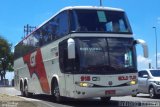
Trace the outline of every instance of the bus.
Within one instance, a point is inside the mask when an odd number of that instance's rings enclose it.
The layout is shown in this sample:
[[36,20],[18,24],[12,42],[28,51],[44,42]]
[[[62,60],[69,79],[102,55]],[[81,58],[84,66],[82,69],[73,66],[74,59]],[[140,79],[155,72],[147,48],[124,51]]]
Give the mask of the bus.
[[116,8],[107,7],[85,6],[73,6],[69,7],[65,7],[48,20],[46,21],[27,36],[15,46],[14,56],[15,84],[15,88],[21,91],[22,96],[30,97],[34,94],[45,94],[53,96],[53,100],[59,102],[63,101],[65,97],[73,98],[75,99],[92,98],[99,97],[101,101],[110,101],[110,97],[119,96],[131,95],[137,92],[138,85],[137,84],[137,66],[136,45],[139,44],[142,46],[144,57],[148,57],[148,49],[147,45],[145,41],[140,39],[135,40],[126,14],[124,10]]

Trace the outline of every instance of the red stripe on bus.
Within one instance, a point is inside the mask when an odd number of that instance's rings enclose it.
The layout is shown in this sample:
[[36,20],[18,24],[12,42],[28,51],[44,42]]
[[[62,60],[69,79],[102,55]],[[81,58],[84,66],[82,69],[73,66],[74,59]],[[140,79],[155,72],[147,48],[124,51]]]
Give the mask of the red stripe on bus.
[[33,53],[24,56],[23,59],[25,63],[27,63],[28,68],[30,73],[31,78],[33,74],[36,74],[39,80],[41,87],[43,91],[43,92],[48,93],[50,93],[50,90],[48,81],[44,65],[42,57],[41,50],[39,49],[37,49],[37,52],[35,56],[35,64],[36,62],[35,66],[31,66],[31,60],[30,62],[31,54]]

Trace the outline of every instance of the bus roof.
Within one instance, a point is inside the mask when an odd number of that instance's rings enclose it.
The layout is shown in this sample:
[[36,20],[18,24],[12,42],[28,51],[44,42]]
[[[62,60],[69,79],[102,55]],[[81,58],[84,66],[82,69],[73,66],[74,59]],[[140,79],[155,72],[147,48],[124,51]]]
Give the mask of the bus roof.
[[67,6],[69,7],[65,7],[59,11],[50,18],[40,25],[38,28],[42,26],[46,23],[51,19],[57,15],[58,14],[62,12],[63,11],[68,10],[81,9],[95,10],[104,10],[117,11],[122,11],[122,12],[125,10],[118,8],[107,7],[97,6]]
[[86,9],[90,10],[94,9],[99,10],[106,10],[119,11],[125,11],[123,9],[117,8],[108,7],[98,6],[68,6],[70,7],[66,7],[60,10],[61,11],[67,10],[78,9]]

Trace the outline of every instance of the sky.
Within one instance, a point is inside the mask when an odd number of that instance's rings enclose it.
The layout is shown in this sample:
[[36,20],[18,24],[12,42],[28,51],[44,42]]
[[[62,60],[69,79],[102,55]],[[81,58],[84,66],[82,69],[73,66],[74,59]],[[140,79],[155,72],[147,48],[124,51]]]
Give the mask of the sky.
[[[48,19],[58,11],[63,8],[67,6],[99,6],[99,0],[1,0],[0,3],[0,35],[1,35],[5,38],[11,43],[12,43],[14,47],[21,39],[24,35],[23,29],[25,25],[38,26]],[[143,52],[141,46],[137,45],[137,51],[138,69],[143,69],[148,68],[148,63],[151,63],[153,68],[155,68],[156,47],[155,40],[155,29],[153,29],[153,25],[157,30],[157,38],[158,46],[157,50],[158,58],[158,66],[160,67],[160,35],[160,11],[159,13],[160,7],[160,0],[102,0],[103,2],[103,6],[108,7],[112,7],[124,9],[127,14],[134,34],[133,35],[135,39],[142,39],[146,41],[148,45],[149,51],[149,58],[144,58],[143,56]]]

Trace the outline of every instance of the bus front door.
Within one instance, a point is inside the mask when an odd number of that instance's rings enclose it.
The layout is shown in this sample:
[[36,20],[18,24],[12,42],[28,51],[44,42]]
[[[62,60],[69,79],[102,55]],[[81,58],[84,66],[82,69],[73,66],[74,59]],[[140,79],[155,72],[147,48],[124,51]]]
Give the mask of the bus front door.
[[66,96],[69,97],[74,97],[74,93],[73,93],[75,88],[74,85],[74,75],[72,74],[65,74],[65,84]]

